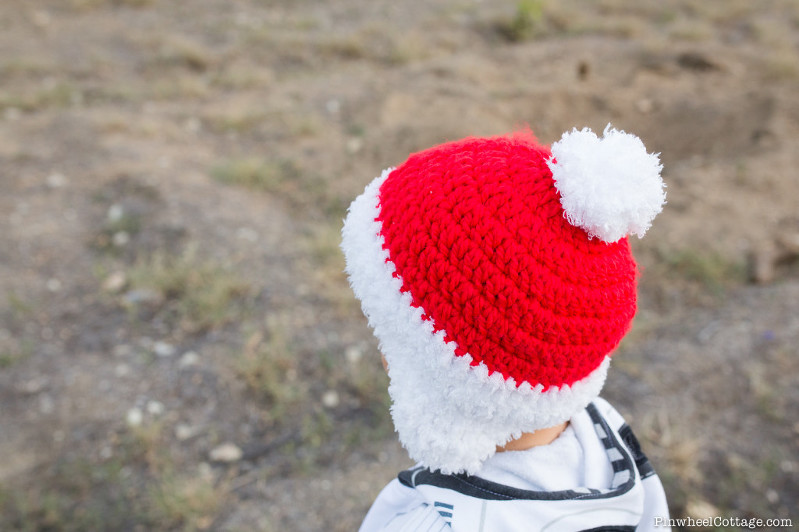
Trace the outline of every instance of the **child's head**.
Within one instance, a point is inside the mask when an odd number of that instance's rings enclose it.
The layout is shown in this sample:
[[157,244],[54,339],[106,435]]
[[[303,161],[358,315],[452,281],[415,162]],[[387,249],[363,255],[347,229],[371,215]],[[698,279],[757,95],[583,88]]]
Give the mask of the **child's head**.
[[593,400],[603,387],[611,353],[629,329],[636,309],[636,267],[626,235],[643,235],[666,200],[657,155],[648,154],[638,137],[607,128],[601,140],[588,130],[567,132],[551,150],[538,144],[529,132],[489,138],[469,138],[416,153],[395,169],[385,170],[352,204],[343,229],[343,244],[350,281],[388,362],[393,419],[400,438],[412,458],[442,472],[474,472],[500,446],[519,435],[566,421]]

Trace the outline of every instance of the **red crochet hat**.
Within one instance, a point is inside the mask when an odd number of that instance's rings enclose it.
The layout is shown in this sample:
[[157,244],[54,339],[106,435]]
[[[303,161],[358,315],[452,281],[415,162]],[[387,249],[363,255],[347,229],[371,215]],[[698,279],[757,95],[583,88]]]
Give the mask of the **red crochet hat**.
[[389,367],[392,415],[401,440],[413,459],[442,472],[475,472],[496,448],[519,435],[566,421],[599,395],[608,367],[610,354],[629,329],[636,310],[636,267],[626,235],[636,233],[641,237],[666,200],[657,155],[647,153],[639,138],[607,127],[602,139],[587,129],[567,133],[550,150],[538,144],[530,132],[487,138],[469,138],[416,153],[396,169],[385,170],[352,204],[343,229],[343,244],[350,282],[375,333]]

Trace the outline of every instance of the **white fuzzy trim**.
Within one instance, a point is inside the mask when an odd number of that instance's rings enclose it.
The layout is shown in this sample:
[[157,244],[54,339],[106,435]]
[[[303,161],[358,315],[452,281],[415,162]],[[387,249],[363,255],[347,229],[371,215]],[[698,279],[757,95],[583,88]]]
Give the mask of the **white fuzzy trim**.
[[665,186],[660,176],[661,166],[658,155],[648,153],[643,143],[637,136],[613,129],[608,123],[600,140],[589,128],[564,133],[561,140],[552,145],[552,153],[555,161],[548,161],[567,218],[571,224],[583,228],[591,237],[595,236],[606,242],[611,243],[631,234],[643,236],[665,203]]
[[505,381],[498,372],[489,377],[485,363],[472,368],[470,355],[456,356],[454,342],[445,343],[443,330],[433,334],[433,323],[422,319],[423,309],[411,307],[411,294],[400,292],[402,281],[392,275],[396,267],[388,259],[388,252],[382,248],[381,224],[374,220],[378,214],[378,190],[393,169],[388,169],[371,183],[351,206],[342,231],[344,251],[350,283],[380,344],[380,348],[388,363],[390,380],[389,392],[393,403],[391,412],[400,440],[412,458],[429,467],[447,473],[462,472],[475,473],[484,461],[495,453],[495,448],[525,432],[556,425],[567,420],[597,396],[604,383],[609,363],[609,356],[587,377],[571,386],[553,387],[544,392],[541,384],[534,388],[527,382],[518,385],[511,379]]

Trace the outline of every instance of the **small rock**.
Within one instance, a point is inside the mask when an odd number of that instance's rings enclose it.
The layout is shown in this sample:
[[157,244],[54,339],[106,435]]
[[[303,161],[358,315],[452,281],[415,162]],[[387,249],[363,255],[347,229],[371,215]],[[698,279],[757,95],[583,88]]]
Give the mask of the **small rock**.
[[363,147],[363,139],[356,137],[352,137],[347,140],[346,147],[348,153],[353,154],[360,152]]
[[62,188],[67,184],[67,180],[65,176],[60,173],[56,172],[49,175],[46,179],[46,184],[51,188]]
[[635,105],[637,110],[642,113],[645,114],[651,113],[654,109],[654,103],[651,99],[647,98],[642,98],[637,101]]
[[129,427],[137,427],[141,425],[143,420],[143,413],[139,408],[135,407],[127,411],[126,417],[126,421]]
[[118,293],[125,288],[127,283],[127,279],[125,273],[121,271],[117,271],[110,274],[104,281],[102,285],[103,290],[107,292],[114,293]]
[[326,109],[328,113],[333,114],[339,114],[341,107],[340,101],[336,99],[332,99],[326,102]]
[[181,356],[178,364],[180,368],[184,368],[197,365],[199,362],[199,356],[196,352],[192,351],[188,351]]
[[236,237],[243,240],[250,242],[256,242],[258,239],[258,235],[257,231],[247,227],[242,227],[237,229],[236,233]]
[[137,289],[126,292],[122,298],[125,303],[134,305],[139,304],[149,304],[156,305],[161,303],[163,299],[162,295],[157,291],[149,289]]
[[183,423],[178,423],[175,428],[175,434],[176,438],[180,441],[184,441],[189,439],[196,435],[196,429],[195,429],[188,425]]
[[190,117],[184,122],[184,126],[185,130],[191,133],[195,134],[201,131],[202,127],[202,123],[199,118],[195,117]]
[[338,406],[340,402],[339,394],[334,390],[329,390],[323,395],[322,399],[322,403],[324,407],[329,408],[334,408]]
[[53,399],[47,394],[42,394],[39,399],[39,408],[41,413],[46,415],[50,414],[54,411],[55,405]]
[[118,364],[115,368],[115,375],[118,377],[123,377],[129,374],[130,372],[130,367],[126,364]]
[[130,241],[130,234],[125,231],[119,231],[114,233],[112,237],[112,244],[116,247],[123,247],[127,245]]
[[169,357],[174,355],[177,349],[172,345],[166,342],[160,341],[156,341],[153,346],[153,352],[159,357]]
[[119,204],[112,204],[109,208],[107,214],[107,218],[109,222],[113,223],[117,222],[123,218],[124,214],[124,208]]
[[51,292],[57,292],[61,290],[62,286],[62,285],[61,281],[55,278],[50,278],[46,283],[46,288]]
[[159,416],[163,414],[165,410],[165,406],[160,402],[156,400],[149,400],[146,405],[146,409],[148,413],[154,416]]
[[209,456],[210,460],[215,462],[232,463],[240,460],[243,456],[242,450],[235,444],[228,442],[217,447],[210,451]]
[[348,362],[353,365],[359,363],[363,356],[363,350],[357,346],[349,346],[345,351],[345,357]]
[[775,504],[779,501],[780,497],[778,492],[772,488],[768,488],[770,489],[767,489],[765,494],[767,499],[771,504]]
[[718,508],[706,501],[700,499],[696,499],[688,502],[686,506],[686,513],[688,516],[698,520],[705,519],[711,519],[716,516],[720,515]]

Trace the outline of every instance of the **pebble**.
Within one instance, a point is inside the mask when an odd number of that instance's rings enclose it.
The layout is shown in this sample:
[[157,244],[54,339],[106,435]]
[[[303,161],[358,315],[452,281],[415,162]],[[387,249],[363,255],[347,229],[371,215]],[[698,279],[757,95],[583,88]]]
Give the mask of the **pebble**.
[[62,285],[61,281],[55,278],[50,278],[46,283],[46,288],[51,292],[57,292],[61,290],[62,286]]
[[103,290],[107,292],[114,293],[118,293],[125,288],[127,283],[127,279],[125,273],[121,271],[117,271],[110,274],[104,281],[102,285]]
[[188,351],[181,356],[178,364],[180,368],[184,368],[197,365],[199,362],[199,356],[196,352],[192,351]]
[[719,515],[719,510],[715,506],[708,502],[700,499],[696,499],[688,502],[686,506],[686,512],[688,516],[697,519],[708,519]]
[[779,501],[780,497],[778,492],[772,488],[768,489],[767,489],[765,494],[767,499],[771,504],[775,504]]
[[236,445],[233,443],[227,442],[218,446],[209,452],[209,456],[210,460],[215,462],[232,463],[240,460],[243,456],[243,451]]
[[159,416],[163,414],[165,410],[165,406],[160,402],[156,400],[149,400],[146,405],[146,409],[148,413],[154,416]]
[[124,231],[117,231],[112,237],[112,242],[115,247],[123,247],[130,242],[130,236],[128,232]]
[[336,99],[332,99],[326,102],[326,109],[328,113],[333,114],[339,114],[341,107],[340,101]]
[[348,153],[353,154],[360,152],[363,147],[363,140],[358,137],[352,137],[347,140],[346,147]]
[[130,367],[126,364],[118,364],[115,368],[115,375],[118,377],[123,377],[129,374],[130,372]]
[[153,352],[159,357],[169,357],[174,355],[177,349],[172,345],[166,342],[160,341],[156,341],[153,346]]
[[124,214],[124,208],[119,204],[112,204],[109,208],[107,214],[107,218],[109,222],[117,222],[123,218]]
[[143,420],[143,412],[137,407],[129,409],[126,415],[126,421],[129,427],[137,427],[141,425]]
[[64,187],[67,183],[67,178],[61,173],[56,172],[49,175],[46,179],[47,185],[51,188],[60,188]]
[[53,399],[47,394],[42,394],[39,399],[39,408],[41,413],[46,415],[50,414],[54,411],[55,405]]
[[363,355],[363,350],[357,346],[349,346],[345,351],[345,357],[347,361],[353,365],[357,363],[362,359]]
[[184,126],[185,130],[191,133],[195,134],[201,131],[202,127],[202,123],[200,119],[196,117],[190,117],[184,122]]
[[124,294],[123,299],[124,302],[130,304],[157,304],[162,301],[162,297],[160,293],[154,290],[148,289],[136,289],[128,291]]
[[647,114],[653,111],[654,107],[654,103],[651,99],[647,98],[642,98],[636,102],[636,106],[637,110],[643,114]]
[[236,230],[236,237],[242,240],[250,242],[256,242],[258,239],[258,233],[254,229],[246,227],[241,227]]
[[175,428],[175,434],[176,438],[180,441],[184,441],[189,439],[196,435],[197,430],[189,425],[182,423],[178,423]]
[[338,406],[340,402],[339,394],[334,390],[328,390],[322,397],[322,403],[324,407],[329,408],[334,408]]

